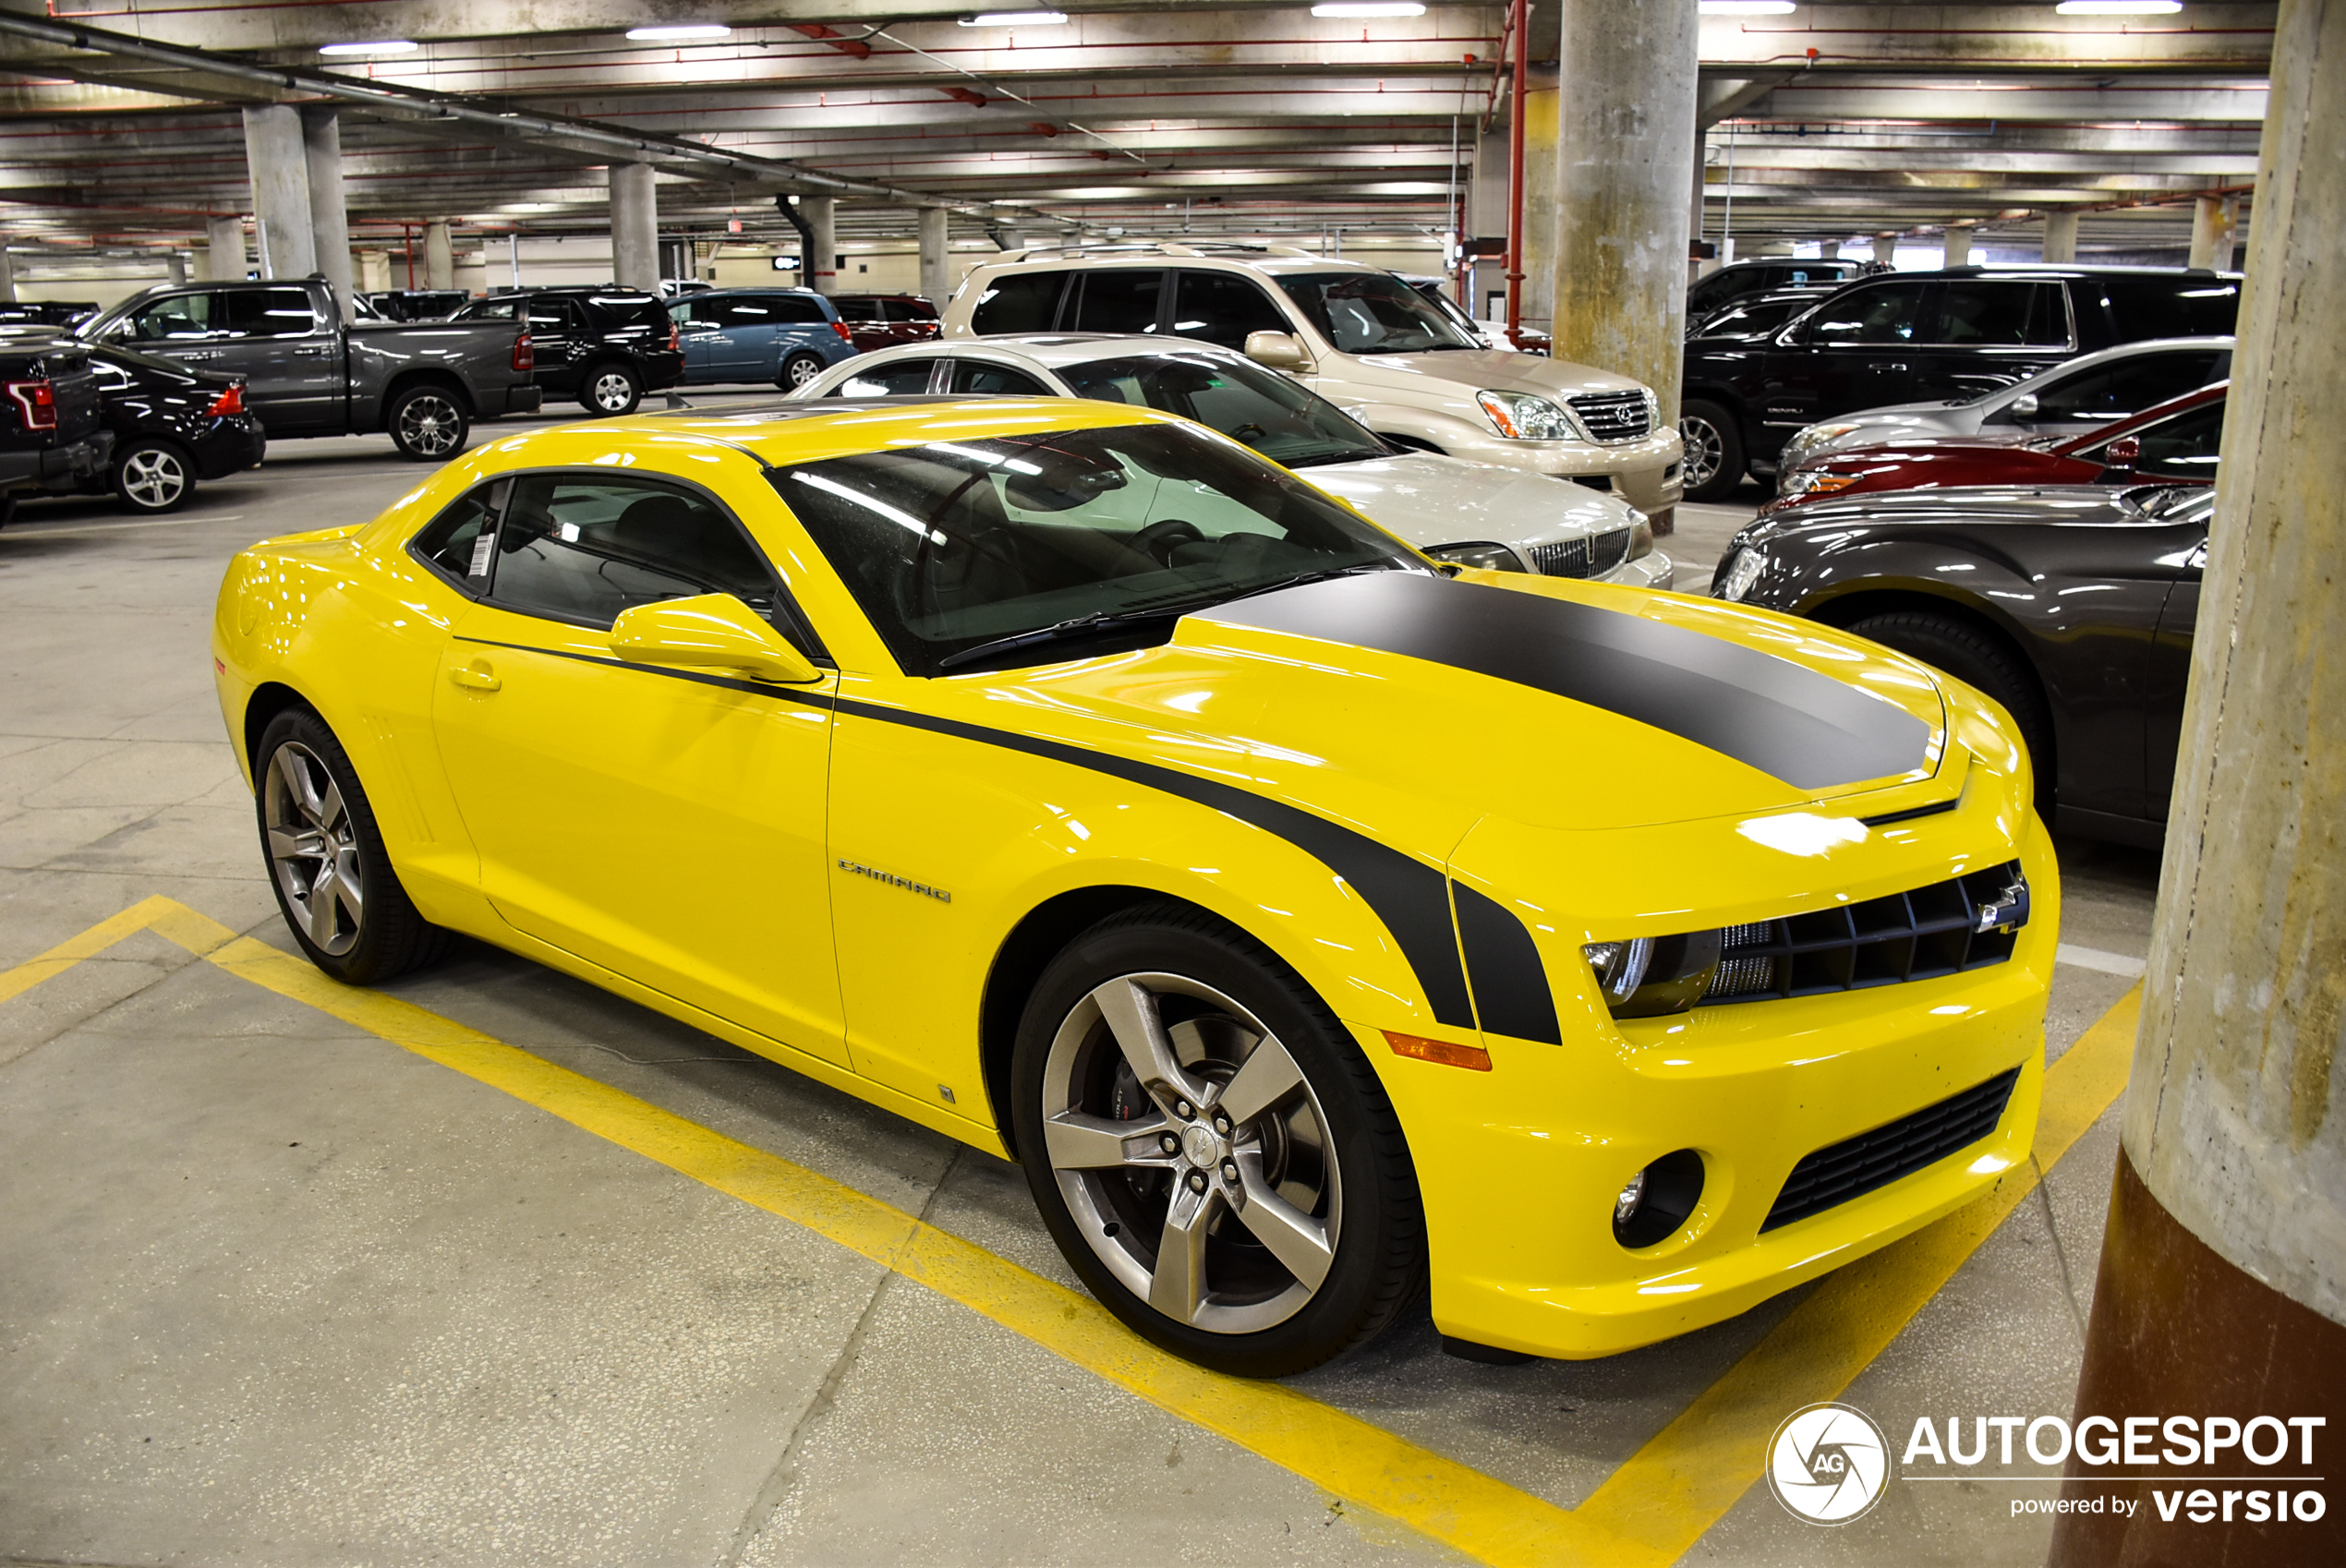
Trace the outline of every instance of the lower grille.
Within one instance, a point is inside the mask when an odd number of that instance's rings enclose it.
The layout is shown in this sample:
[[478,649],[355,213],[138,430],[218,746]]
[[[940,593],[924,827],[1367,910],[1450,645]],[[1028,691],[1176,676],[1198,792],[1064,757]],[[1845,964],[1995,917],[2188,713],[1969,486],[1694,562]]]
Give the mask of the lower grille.
[[1601,442],[1612,442],[1640,439],[1649,433],[1651,422],[1643,392],[1578,395],[1568,400],[1572,411],[1591,440]]
[[1622,528],[1590,537],[1531,546],[1528,550],[1534,571],[1541,574],[1572,578],[1589,578],[1614,569],[1626,558],[1632,530]]
[[1833,993],[1949,975],[2008,959],[2028,912],[2026,883],[2017,861],[1909,891],[1815,912],[1724,928],[1720,965],[1698,1003],[1714,1005]]
[[1911,1175],[1988,1137],[2000,1123],[2019,1072],[2013,1067],[1979,1085],[1898,1120],[1808,1154],[1796,1164],[1760,1229],[1762,1233],[1828,1210]]

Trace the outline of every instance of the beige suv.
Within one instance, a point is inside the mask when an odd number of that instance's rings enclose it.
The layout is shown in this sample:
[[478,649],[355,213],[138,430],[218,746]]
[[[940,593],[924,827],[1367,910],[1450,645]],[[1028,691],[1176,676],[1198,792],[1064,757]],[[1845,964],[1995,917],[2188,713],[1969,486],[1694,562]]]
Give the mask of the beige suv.
[[1397,445],[1518,467],[1615,491],[1665,529],[1680,493],[1681,438],[1658,421],[1654,394],[1633,380],[1554,359],[1482,347],[1393,272],[1282,247],[1160,244],[1018,250],[972,271],[944,310],[946,337],[1065,332],[1188,337],[1230,348],[1295,377]]

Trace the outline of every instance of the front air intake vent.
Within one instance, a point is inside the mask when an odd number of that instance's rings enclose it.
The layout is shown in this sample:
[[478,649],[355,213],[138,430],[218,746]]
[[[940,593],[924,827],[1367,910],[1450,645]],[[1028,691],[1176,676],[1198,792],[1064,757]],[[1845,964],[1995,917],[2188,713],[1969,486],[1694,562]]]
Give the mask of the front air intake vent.
[[1760,1230],[1765,1232],[1828,1210],[1915,1173],[1989,1136],[2000,1123],[2019,1072],[2013,1067],[1975,1087],[1903,1118],[1808,1154],[1796,1165]]
[[1601,575],[1619,566],[1626,557],[1633,530],[1622,528],[1585,537],[1530,546],[1529,550],[1534,571],[1542,574],[1569,578],[1587,578]]
[[1651,431],[1651,418],[1644,392],[1580,395],[1568,399],[1570,408],[1591,440],[1605,443],[1618,442],[1642,439]]

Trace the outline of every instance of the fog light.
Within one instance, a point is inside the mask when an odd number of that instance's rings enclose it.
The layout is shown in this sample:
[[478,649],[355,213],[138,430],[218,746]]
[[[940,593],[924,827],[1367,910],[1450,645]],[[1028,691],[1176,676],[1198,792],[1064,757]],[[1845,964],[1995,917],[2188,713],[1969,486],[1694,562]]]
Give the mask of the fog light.
[[1680,1150],[1662,1157],[1632,1176],[1616,1198],[1613,1225],[1617,1243],[1629,1249],[1655,1247],[1679,1231],[1694,1212],[1705,1182],[1702,1158],[1693,1150]]
[[1646,1174],[1641,1170],[1625,1186],[1616,1200],[1614,1222],[1616,1228],[1625,1226],[1632,1220],[1641,1207],[1646,1185]]

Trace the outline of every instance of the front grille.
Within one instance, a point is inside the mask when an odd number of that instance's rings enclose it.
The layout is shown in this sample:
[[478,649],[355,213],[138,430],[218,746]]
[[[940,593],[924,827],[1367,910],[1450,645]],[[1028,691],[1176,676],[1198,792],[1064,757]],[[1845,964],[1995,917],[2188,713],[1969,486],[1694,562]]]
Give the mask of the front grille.
[[1644,438],[1651,429],[1650,415],[1643,392],[1578,395],[1568,400],[1572,411],[1591,440],[1600,442],[1616,442]]
[[2019,1072],[2015,1067],[1971,1089],[1895,1121],[1807,1155],[1796,1164],[1760,1228],[1762,1233],[1820,1212],[1911,1175],[1989,1136],[1999,1124]]
[[1721,961],[1699,1005],[1725,1004],[1833,993],[1944,976],[2008,959],[2027,916],[2026,882],[2016,861],[1906,892],[1823,911],[1724,928]]
[[1600,575],[1618,566],[1626,557],[1632,530],[1622,528],[1586,537],[1558,541],[1528,547],[1534,572],[1541,574],[1571,578],[1585,578]]

